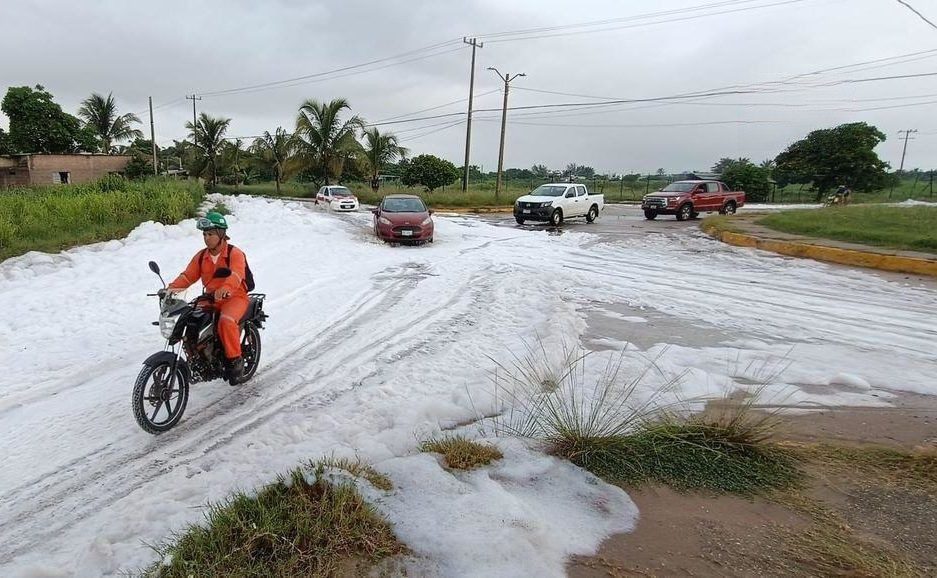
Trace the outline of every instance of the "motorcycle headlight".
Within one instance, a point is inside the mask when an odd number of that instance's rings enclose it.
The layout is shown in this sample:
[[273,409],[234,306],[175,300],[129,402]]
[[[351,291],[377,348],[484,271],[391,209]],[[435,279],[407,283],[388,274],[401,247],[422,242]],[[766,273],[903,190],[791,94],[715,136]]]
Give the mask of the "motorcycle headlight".
[[392,224],[390,220],[384,217],[380,217],[378,220],[379,223],[386,225],[390,225]]
[[177,317],[161,316],[159,325],[162,337],[166,339],[170,339],[172,335],[177,319]]
[[428,217],[421,222],[421,226],[426,226],[432,223],[432,218],[430,217]]

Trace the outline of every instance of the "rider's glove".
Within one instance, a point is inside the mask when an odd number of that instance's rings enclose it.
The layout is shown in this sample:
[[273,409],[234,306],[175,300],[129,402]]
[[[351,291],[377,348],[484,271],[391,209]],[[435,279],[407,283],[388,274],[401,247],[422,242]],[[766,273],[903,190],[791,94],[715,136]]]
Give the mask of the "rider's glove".
[[214,294],[215,300],[221,300],[230,297],[230,290],[222,287],[216,290]]

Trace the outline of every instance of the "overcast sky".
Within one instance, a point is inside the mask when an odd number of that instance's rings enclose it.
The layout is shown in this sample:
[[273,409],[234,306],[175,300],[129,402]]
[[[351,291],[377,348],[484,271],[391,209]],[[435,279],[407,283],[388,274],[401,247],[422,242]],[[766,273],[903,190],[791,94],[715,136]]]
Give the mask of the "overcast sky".
[[[889,137],[878,153],[897,169],[902,154],[898,130],[919,129],[908,149],[905,167],[937,168],[937,75],[872,81],[866,79],[937,72],[937,30],[896,0],[622,0],[564,2],[553,0],[474,0],[459,2],[405,0],[320,2],[301,0],[163,2],[14,0],[5,3],[0,48],[0,87],[43,84],[72,115],[91,92],[114,93],[122,112],[137,112],[148,136],[147,96],[154,99],[157,143],[163,145],[184,137],[193,109],[184,94],[203,93],[197,110],[232,118],[230,136],[253,135],[282,126],[292,131],[299,105],[307,99],[347,98],[355,112],[370,122],[452,114],[444,117],[380,126],[396,133],[413,154],[428,152],[463,163],[466,109],[471,50],[460,38],[476,36],[486,45],[477,52],[472,162],[492,171],[497,163],[503,83],[486,67],[528,75],[511,82],[509,107],[656,98],[739,89],[743,93],[602,106],[509,110],[505,167],[526,167],[540,163],[560,169],[569,161],[593,166],[601,172],[705,170],[721,157],[771,158],[813,129],[857,121],[873,123]],[[375,64],[282,84],[220,94],[211,93],[303,77],[378,60]],[[908,0],[924,16],[937,24],[937,1]],[[877,61],[808,76],[797,75]]]

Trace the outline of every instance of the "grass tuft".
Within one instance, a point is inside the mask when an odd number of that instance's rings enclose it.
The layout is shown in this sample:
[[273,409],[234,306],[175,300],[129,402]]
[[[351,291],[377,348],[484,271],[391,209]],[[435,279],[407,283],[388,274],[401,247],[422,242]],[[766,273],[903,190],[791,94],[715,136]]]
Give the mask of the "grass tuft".
[[420,446],[420,451],[438,453],[443,456],[449,468],[463,470],[471,470],[488,464],[503,457],[502,453],[494,446],[479,443],[468,439],[460,435],[455,435],[438,438],[433,438],[423,442]]
[[682,376],[655,386],[644,386],[650,371],[663,375],[653,361],[628,379],[623,377],[623,355],[610,360],[599,377],[587,377],[585,366],[587,356],[566,351],[559,366],[549,362],[542,344],[539,350],[529,347],[525,358],[516,358],[511,368],[499,364],[495,382],[501,394],[512,403],[499,425],[499,433],[542,441],[551,452],[612,482],[628,484],[663,483],[680,490],[701,489],[748,494],[794,485],[800,476],[794,455],[770,441],[778,422],[773,415],[754,410],[757,394],[742,400],[724,399],[695,415],[689,411],[687,401],[667,402]]
[[298,468],[259,491],[256,496],[240,493],[223,503],[208,506],[204,525],[192,525],[171,544],[157,549],[164,562],[146,571],[150,577],[226,576],[264,577],[271,576],[333,576],[348,560],[365,560],[372,562],[404,552],[405,548],[396,538],[390,526],[360,495],[353,484],[328,481],[325,470],[332,467],[360,473],[365,477],[374,475],[372,469],[357,462],[330,459],[311,464],[314,468]]
[[384,491],[389,491],[393,490],[393,485],[390,479],[385,475],[377,471],[373,467],[359,459],[352,460],[348,458],[335,458],[334,456],[310,462],[308,465],[309,469],[315,471],[322,471],[330,469],[336,469],[345,471],[355,477],[364,479],[377,489]]
[[750,495],[772,489],[789,487],[797,482],[800,476],[796,461],[790,454],[764,441],[759,441],[760,433],[736,429],[694,417],[679,420],[644,423],[633,433],[623,436],[563,440],[552,445],[553,452],[609,481],[625,484],[662,483],[679,490],[701,489]]

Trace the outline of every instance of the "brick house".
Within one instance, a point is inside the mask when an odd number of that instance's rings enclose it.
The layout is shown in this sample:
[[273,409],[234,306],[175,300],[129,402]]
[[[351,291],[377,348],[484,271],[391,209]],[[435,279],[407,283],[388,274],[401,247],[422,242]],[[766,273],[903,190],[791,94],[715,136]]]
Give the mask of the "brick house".
[[122,174],[132,157],[124,155],[112,155],[81,153],[79,154],[25,154],[0,156],[0,187],[83,183],[93,181],[111,173]]

